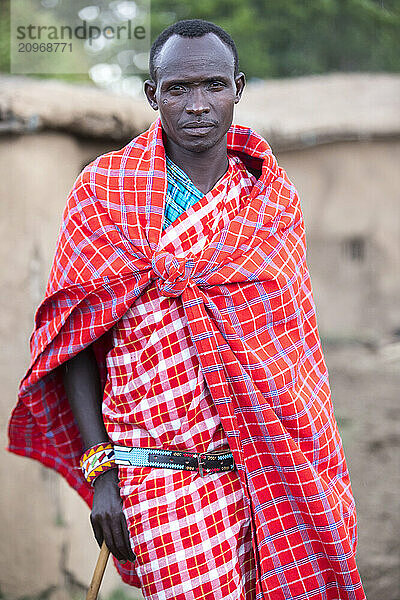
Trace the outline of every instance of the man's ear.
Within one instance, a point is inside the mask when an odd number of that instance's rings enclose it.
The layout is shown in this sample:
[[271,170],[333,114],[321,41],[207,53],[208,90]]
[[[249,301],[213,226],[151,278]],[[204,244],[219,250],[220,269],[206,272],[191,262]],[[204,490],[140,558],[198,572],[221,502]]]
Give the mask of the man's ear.
[[150,105],[154,110],[158,110],[158,104],[155,97],[156,89],[157,85],[156,84],[153,80],[146,80],[144,83],[144,92],[148,101]]
[[236,103],[238,103],[241,97],[244,88],[246,84],[246,81],[244,73],[240,72],[235,78],[236,91],[235,102]]

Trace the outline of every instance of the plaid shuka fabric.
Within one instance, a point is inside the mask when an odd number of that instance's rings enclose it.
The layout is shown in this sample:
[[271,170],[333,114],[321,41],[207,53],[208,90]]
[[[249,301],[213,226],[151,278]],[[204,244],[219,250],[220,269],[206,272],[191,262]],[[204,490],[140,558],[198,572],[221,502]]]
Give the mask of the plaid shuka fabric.
[[[249,171],[259,174],[248,198],[234,218],[214,234],[206,225],[203,235],[210,238],[205,246],[181,259],[160,248],[167,181],[161,125],[158,119],[151,128],[119,151],[100,156],[80,174],[69,197],[44,302],[36,313],[36,327],[31,339],[32,363],[20,387],[19,401],[13,413],[9,429],[11,451],[37,459],[62,473],[90,504],[91,492],[78,467],[81,443],[57,367],[93,342],[102,373],[110,343],[108,333],[149,286],[154,285],[160,296],[179,298],[184,310],[193,346],[236,462],[242,489],[251,513],[252,541],[256,567],[257,598],[289,599],[365,599],[355,561],[356,525],[354,502],[340,438],[332,411],[327,372],[319,341],[309,276],[306,265],[303,221],[297,193],[264,140],[250,129],[232,125],[228,133],[228,155],[239,157]],[[183,244],[186,231],[179,234]]]
[[166,156],[167,191],[166,194],[164,220],[163,227],[164,229],[172,223],[185,211],[204,196],[196,187],[184,171],[181,169]]
[[[255,571],[251,532],[251,512],[236,471],[201,477],[198,473],[176,472],[166,469],[119,467],[121,493],[133,551],[136,556],[135,566],[144,597],[149,600],[201,600],[208,599],[251,600],[255,598]],[[205,452],[229,447],[218,413],[204,379],[190,333],[181,299],[161,296],[153,283],[136,301],[114,328],[112,334],[112,348],[107,355],[107,380],[104,393],[103,416],[109,436],[115,444]],[[246,202],[256,179],[248,175],[239,159],[231,157],[228,171],[216,187],[182,215],[185,203],[190,204],[194,198],[178,188],[180,212],[182,216],[166,229],[160,241],[160,251],[168,252],[180,259],[186,258],[196,248],[199,252],[210,238],[202,233],[211,227],[211,236],[222,230],[239,211],[241,202]],[[167,169],[169,188],[174,184]],[[187,180],[185,191],[194,185]],[[182,231],[187,232],[182,243],[180,237]],[[167,193],[166,206],[170,198]]]

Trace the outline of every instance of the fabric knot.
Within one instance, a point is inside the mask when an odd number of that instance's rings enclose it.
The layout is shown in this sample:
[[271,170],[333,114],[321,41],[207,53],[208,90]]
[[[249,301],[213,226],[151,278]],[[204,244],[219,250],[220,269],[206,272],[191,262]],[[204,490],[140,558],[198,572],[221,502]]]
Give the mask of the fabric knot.
[[167,252],[163,252],[154,255],[152,259],[152,267],[157,279],[156,285],[161,295],[168,297],[177,297],[181,295],[189,284],[192,272],[195,265],[194,257],[192,255],[188,257],[178,258]]

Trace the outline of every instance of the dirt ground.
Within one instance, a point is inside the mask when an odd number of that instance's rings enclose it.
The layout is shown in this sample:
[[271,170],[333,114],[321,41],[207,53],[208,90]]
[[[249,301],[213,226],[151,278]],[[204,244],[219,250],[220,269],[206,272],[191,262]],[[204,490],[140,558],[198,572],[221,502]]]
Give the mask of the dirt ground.
[[400,383],[400,343],[393,343],[375,348],[355,344],[343,345],[324,343],[326,361],[329,369],[335,413],[343,439],[357,507],[359,535],[358,550],[358,563],[368,600],[400,600],[400,595],[400,467],[400,405],[399,401]]

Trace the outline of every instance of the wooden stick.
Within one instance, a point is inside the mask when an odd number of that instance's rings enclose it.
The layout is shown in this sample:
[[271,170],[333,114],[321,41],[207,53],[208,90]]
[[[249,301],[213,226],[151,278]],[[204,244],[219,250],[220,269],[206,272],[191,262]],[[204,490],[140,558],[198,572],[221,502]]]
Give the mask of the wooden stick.
[[89,588],[87,593],[86,600],[97,600],[97,598],[100,587],[104,574],[110,552],[107,547],[104,541],[103,541],[92,578]]

